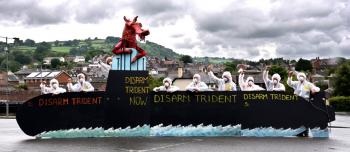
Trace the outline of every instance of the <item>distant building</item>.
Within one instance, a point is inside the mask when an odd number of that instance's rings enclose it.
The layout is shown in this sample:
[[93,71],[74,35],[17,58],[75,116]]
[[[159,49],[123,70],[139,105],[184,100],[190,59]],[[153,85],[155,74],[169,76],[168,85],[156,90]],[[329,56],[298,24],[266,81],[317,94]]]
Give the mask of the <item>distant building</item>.
[[39,86],[42,81],[46,81],[47,83],[48,84],[50,80],[54,78],[58,80],[61,86],[65,86],[65,84],[67,84],[69,78],[73,78],[71,76],[64,71],[54,71],[50,72],[33,72],[27,76],[26,76],[24,80],[25,84],[29,87],[39,87]]
[[149,75],[158,75],[158,71],[154,69],[152,69],[149,71]]
[[75,56],[74,60],[73,61],[73,62],[78,63],[85,63],[85,57],[83,56]]
[[[193,76],[194,74],[186,73],[186,74],[179,78],[175,78],[173,84],[178,87],[182,90],[185,90],[188,84],[189,85],[193,80]],[[201,76],[201,81],[207,84],[209,88],[215,88],[216,86],[215,81],[210,79],[209,75],[207,73],[203,72],[200,72],[195,74],[198,74]]]
[[7,86],[8,84],[8,80],[6,72],[0,72],[0,86]]
[[341,58],[336,58],[320,59],[319,57],[315,57],[317,58],[311,60],[311,62],[313,66],[313,74],[316,74],[327,75],[327,69],[332,68],[336,68],[341,60]]
[[19,84],[19,80],[15,74],[11,72],[7,72],[9,73],[7,75],[6,72],[0,72],[0,86],[5,86],[9,85],[10,86],[14,86]]
[[53,59],[57,59],[61,61],[59,62],[65,62],[65,58],[63,57],[45,57],[43,60],[43,64],[46,65],[51,65],[51,60]]

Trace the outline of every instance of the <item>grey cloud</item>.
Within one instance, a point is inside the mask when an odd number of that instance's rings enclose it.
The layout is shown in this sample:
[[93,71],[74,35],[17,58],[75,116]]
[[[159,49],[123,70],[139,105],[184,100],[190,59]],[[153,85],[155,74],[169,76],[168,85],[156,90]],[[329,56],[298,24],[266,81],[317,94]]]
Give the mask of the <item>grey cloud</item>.
[[51,6],[47,6],[41,5],[41,0],[14,0],[8,1],[4,0],[0,0],[0,22],[3,21],[9,22],[16,23],[20,22],[21,24],[28,25],[38,26],[50,24],[56,24],[68,22],[71,20],[74,20],[81,23],[97,23],[102,20],[110,17],[114,15],[123,7],[127,7],[127,2],[117,2],[112,0],[94,1],[76,1],[72,2],[68,1],[55,5]]
[[[214,12],[204,12],[194,8],[195,2],[180,0],[145,0],[117,1],[109,0],[94,2],[96,1],[80,1],[73,3],[69,1],[50,7],[41,6],[39,0],[0,0],[0,23],[10,22],[36,26],[51,24],[57,24],[67,22],[74,20],[81,23],[97,23],[104,19],[114,16],[123,8],[130,9],[142,18],[150,28],[173,24],[179,19],[187,15],[194,20],[198,36],[196,40],[187,39],[182,42],[173,45],[177,48],[200,48],[204,55],[213,56],[220,56],[220,54],[225,54],[230,55],[236,58],[246,58],[255,57],[261,55],[266,56],[268,51],[264,50],[260,51],[255,48],[258,46],[273,43],[277,45],[276,53],[278,57],[291,57],[295,58],[321,56],[345,56],[350,57],[350,44],[349,40],[343,38],[350,35],[350,0],[319,0],[315,1],[295,0],[291,1],[279,0],[272,1],[272,6],[270,10],[265,12],[248,6],[243,1],[234,1],[230,4]],[[176,34],[169,37],[178,39],[187,35]]]
[[191,49],[195,47],[195,46],[199,44],[200,43],[195,42],[189,38],[183,38],[183,41],[179,43],[175,43],[175,45],[173,45],[177,48],[184,49]]
[[170,37],[175,38],[179,38],[185,36],[184,34],[172,34],[174,35],[170,35]]
[[325,0],[311,1],[298,0],[288,1],[278,0],[280,1],[275,1],[280,4],[279,5],[278,7],[273,7],[271,11],[271,13],[275,20],[281,20],[281,21],[293,19],[312,18],[320,18],[325,17],[332,13],[333,12],[335,8],[337,3],[334,3],[334,1]]
[[[344,36],[348,34],[350,35],[350,31],[348,27],[350,13],[346,14],[350,9],[350,0],[346,4],[343,0],[335,1],[325,1],[292,1],[274,1],[280,5],[274,6],[272,10],[266,13],[256,10],[239,6],[239,3],[233,3],[225,8],[221,12],[202,14],[204,13],[194,13],[193,18],[197,24],[197,31],[199,34],[198,38],[203,42],[201,47],[205,48],[211,45],[217,46],[220,45],[233,49],[223,49],[226,51],[233,51],[227,54],[235,55],[239,54],[243,57],[263,55],[267,57],[267,50],[257,51],[255,47],[274,42],[277,46],[276,52],[278,57],[294,57],[292,58],[323,56],[327,57],[332,56],[340,56],[345,54],[345,47],[341,47],[341,42]],[[242,50],[242,52],[237,52],[237,50]],[[221,52],[215,52],[218,54]]]
[[349,36],[344,38],[342,42],[341,42],[339,46],[341,53],[345,55],[350,56],[350,34]]
[[163,26],[169,24],[174,24],[178,18],[179,18],[185,15],[190,5],[190,2],[183,1],[169,0],[144,0],[140,1],[134,0],[129,3],[130,7],[133,9],[136,14],[139,14],[147,17],[149,22],[151,26]]
[[54,24],[63,22],[67,20],[68,19],[66,15],[65,14],[69,13],[69,10],[67,9],[65,4],[61,4],[53,8],[44,7],[40,5],[39,5],[37,0],[28,0],[24,1],[18,0],[13,0],[9,1],[3,0],[1,1],[0,2],[0,22],[9,21],[14,22],[12,23],[17,23],[19,22],[26,25],[37,25]]
[[120,9],[127,4],[123,2],[119,2],[111,0],[105,0],[98,3],[97,3],[93,1],[82,1],[74,8],[75,10],[75,18],[78,22],[85,23],[97,23],[101,20],[108,18],[112,16]]

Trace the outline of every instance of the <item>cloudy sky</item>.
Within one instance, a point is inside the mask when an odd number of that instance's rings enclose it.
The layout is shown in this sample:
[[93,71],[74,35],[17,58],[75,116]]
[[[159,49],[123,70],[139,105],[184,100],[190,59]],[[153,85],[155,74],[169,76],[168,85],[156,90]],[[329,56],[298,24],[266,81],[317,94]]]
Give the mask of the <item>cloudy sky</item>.
[[146,39],[170,48],[179,53],[194,56],[211,56],[241,58],[255,60],[262,58],[269,58],[282,57],[291,59],[300,58],[313,58],[317,56],[326,58],[339,56],[350,57],[350,0],[224,0],[0,0],[0,36],[19,37],[23,39],[29,38],[38,41],[47,41],[92,38],[96,37],[103,38],[107,36],[120,36],[124,25],[123,16],[132,18],[137,15],[144,28],[149,29],[151,33]]

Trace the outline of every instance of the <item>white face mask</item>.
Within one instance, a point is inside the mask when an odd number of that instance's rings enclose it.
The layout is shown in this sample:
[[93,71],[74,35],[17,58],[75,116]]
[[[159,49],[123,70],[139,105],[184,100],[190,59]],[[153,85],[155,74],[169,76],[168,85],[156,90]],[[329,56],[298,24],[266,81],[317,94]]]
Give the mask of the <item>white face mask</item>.
[[252,86],[253,84],[252,80],[251,82],[250,80],[248,83],[249,86]]
[[86,80],[84,78],[80,78],[79,81],[81,83],[82,83]]
[[109,62],[108,65],[112,65],[112,62]]
[[170,83],[169,82],[165,82],[164,85],[165,87],[169,87],[170,85]]
[[306,79],[303,77],[299,77],[298,80],[302,82]]
[[58,87],[58,85],[59,84],[56,83],[52,84],[52,87],[55,89],[59,88]]
[[194,83],[198,83],[198,79],[196,78],[194,78],[193,81]]
[[224,77],[223,80],[226,82],[228,82],[228,78]]
[[273,82],[274,86],[275,85],[279,82],[278,81],[274,79]]

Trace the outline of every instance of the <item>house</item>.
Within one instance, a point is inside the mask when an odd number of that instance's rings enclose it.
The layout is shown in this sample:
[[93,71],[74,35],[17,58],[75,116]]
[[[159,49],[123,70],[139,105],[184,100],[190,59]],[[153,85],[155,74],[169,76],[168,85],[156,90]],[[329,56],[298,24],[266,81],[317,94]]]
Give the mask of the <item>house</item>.
[[15,74],[11,72],[7,72],[9,73],[7,75],[6,72],[0,72],[0,86],[14,86],[19,84],[19,80]]
[[65,62],[65,58],[63,57],[45,57],[43,60],[43,64],[46,65],[51,65],[51,60],[53,59],[57,59],[61,61],[59,62]]
[[0,86],[7,86],[8,84],[8,80],[6,72],[0,72]]
[[24,68],[14,73],[18,78],[20,82],[21,84],[21,82],[24,83],[24,78],[36,70]]
[[24,80],[25,84],[29,87],[39,87],[42,81],[46,81],[47,83],[48,84],[50,80],[54,78],[58,80],[61,86],[66,86],[64,85],[68,83],[68,79],[72,78],[69,74],[64,71],[54,71],[50,72],[33,72],[27,76],[26,76]]
[[[189,85],[193,80],[193,75],[195,74],[191,74],[187,73],[186,74],[179,78],[175,78],[173,82],[174,85],[180,88],[180,90],[185,90],[188,84]],[[205,72],[198,72],[200,73],[196,73],[199,74],[201,77],[201,81],[202,81],[207,84],[209,88],[215,88],[216,86],[215,81],[211,79],[210,79],[209,75]]]
[[45,72],[49,72],[52,70],[46,69],[34,69],[22,68],[22,69],[14,73],[17,77],[19,81],[19,83],[23,84],[24,83],[24,79],[30,74],[34,72],[40,72],[38,71]]
[[85,57],[83,56],[75,56],[74,60],[73,61],[73,62],[78,63],[85,63]]
[[94,86],[95,90],[100,91],[105,91],[107,83],[107,79],[106,79],[102,77],[90,77],[89,79],[91,84]]
[[311,76],[312,80],[312,82],[323,82],[325,79],[326,78],[322,75],[318,74],[315,74]]

